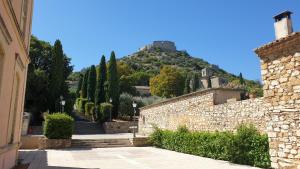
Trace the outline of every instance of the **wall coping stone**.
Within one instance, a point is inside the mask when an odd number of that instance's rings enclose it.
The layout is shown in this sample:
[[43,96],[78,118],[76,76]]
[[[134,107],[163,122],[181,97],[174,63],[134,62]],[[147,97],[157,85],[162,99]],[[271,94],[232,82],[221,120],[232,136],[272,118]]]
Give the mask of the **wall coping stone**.
[[219,87],[221,88],[214,88],[206,89],[194,92],[187,94],[172,98],[166,100],[153,104],[146,106],[140,108],[140,110],[144,110],[149,109],[154,107],[158,107],[167,104],[172,103],[190,98],[197,96],[201,96],[206,94],[213,93],[216,91],[244,91],[243,89],[239,89],[227,88]]

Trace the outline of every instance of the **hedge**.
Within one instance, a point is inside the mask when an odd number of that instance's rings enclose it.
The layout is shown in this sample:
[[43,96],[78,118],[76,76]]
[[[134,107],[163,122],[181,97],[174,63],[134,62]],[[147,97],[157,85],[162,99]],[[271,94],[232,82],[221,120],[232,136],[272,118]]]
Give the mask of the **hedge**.
[[85,115],[89,117],[92,117],[94,113],[94,103],[92,102],[87,102],[85,105]]
[[85,98],[81,98],[81,100],[79,100],[79,106],[78,108],[81,114],[82,112],[84,115],[85,109],[85,104],[89,101]]
[[180,127],[177,131],[173,131],[163,130],[156,128],[150,137],[152,144],[157,147],[179,152],[201,156],[215,159],[222,160],[230,161],[234,163],[241,164],[250,165],[258,167],[269,168],[270,164],[269,148],[268,139],[267,135],[261,134],[257,131],[253,125],[242,125],[238,128],[237,133],[227,132],[190,132],[184,127]]
[[80,108],[79,110],[80,106],[81,98],[77,98],[75,102],[76,107],[76,111],[77,109],[79,112]]
[[64,113],[54,113],[46,116],[45,122],[44,125],[43,132],[46,137],[50,139],[70,139],[72,136],[73,131],[74,119],[70,116]]
[[104,122],[109,121],[110,115],[111,115],[112,107],[113,107],[112,104],[108,103],[101,103],[99,107],[98,122]]

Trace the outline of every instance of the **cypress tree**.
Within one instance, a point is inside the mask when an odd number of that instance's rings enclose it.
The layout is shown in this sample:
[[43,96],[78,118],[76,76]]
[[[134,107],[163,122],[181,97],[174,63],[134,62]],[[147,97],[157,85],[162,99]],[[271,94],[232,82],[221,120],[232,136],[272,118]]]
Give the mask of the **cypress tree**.
[[186,94],[190,93],[191,89],[190,88],[190,78],[191,77],[187,76],[185,82],[184,94]]
[[49,108],[51,112],[54,112],[59,110],[58,105],[59,107],[60,101],[60,96],[62,93],[62,91],[64,83],[64,56],[61,42],[59,41],[61,40],[56,40],[53,47],[52,54],[52,62],[50,66],[50,75],[49,86],[49,91],[51,91],[49,95],[49,104],[50,104]]
[[[117,66],[116,59],[114,51],[111,52],[110,60],[108,66],[108,95],[112,100],[113,109],[112,110],[113,117],[116,118],[118,115],[119,97],[119,78],[117,70]],[[109,99],[108,97],[107,99]]]
[[99,65],[99,69],[97,69],[97,81],[96,85],[95,100],[95,104],[97,105],[101,103],[105,102],[106,95],[105,90],[104,84],[107,78],[106,75],[107,75],[106,64],[105,57],[106,56],[102,55],[100,64]]
[[89,71],[88,81],[87,86],[87,96],[89,101],[94,102],[95,96],[96,80],[96,69],[94,65],[92,65]]
[[87,69],[84,75],[83,82],[82,81],[81,96],[83,98],[87,98],[87,89],[88,83],[89,69]]
[[81,92],[81,90],[83,79],[83,75],[81,74],[80,73],[79,80],[76,92],[76,97],[79,98],[81,94],[80,90]]
[[245,81],[241,72],[239,75],[239,83],[242,85],[246,84],[245,83]]
[[198,74],[193,74],[192,87],[192,91],[197,91],[195,90],[199,89],[200,84],[199,83],[199,78]]

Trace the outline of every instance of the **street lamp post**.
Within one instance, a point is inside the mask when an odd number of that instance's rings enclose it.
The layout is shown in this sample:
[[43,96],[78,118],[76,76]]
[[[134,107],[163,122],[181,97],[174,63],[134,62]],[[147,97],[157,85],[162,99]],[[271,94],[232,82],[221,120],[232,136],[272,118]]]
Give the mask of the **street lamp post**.
[[135,117],[137,104],[133,101],[132,105],[134,110],[133,121],[134,126],[133,127],[133,138],[137,137],[136,136],[136,134],[135,127],[136,129],[135,122]]
[[[112,120],[112,111],[110,111],[110,123]],[[112,105],[112,98],[110,98],[109,101]]]
[[61,101],[62,109],[62,114],[64,112],[65,100],[63,100]]
[[63,99],[64,99],[62,95],[60,97],[60,103],[61,107],[60,108],[60,112],[63,112],[63,106],[62,102],[63,104]]

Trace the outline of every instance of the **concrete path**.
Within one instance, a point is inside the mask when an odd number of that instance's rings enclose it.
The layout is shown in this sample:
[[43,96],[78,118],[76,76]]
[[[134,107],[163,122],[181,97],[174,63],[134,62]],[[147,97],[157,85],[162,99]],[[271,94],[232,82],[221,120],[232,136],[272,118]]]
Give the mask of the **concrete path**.
[[31,162],[29,169],[252,169],[256,169],[254,167],[232,164],[228,162],[210,159],[166,150],[149,147],[126,147],[122,148],[106,148],[84,149],[47,150],[43,151],[39,150],[20,150],[20,159],[24,159],[23,163]]

